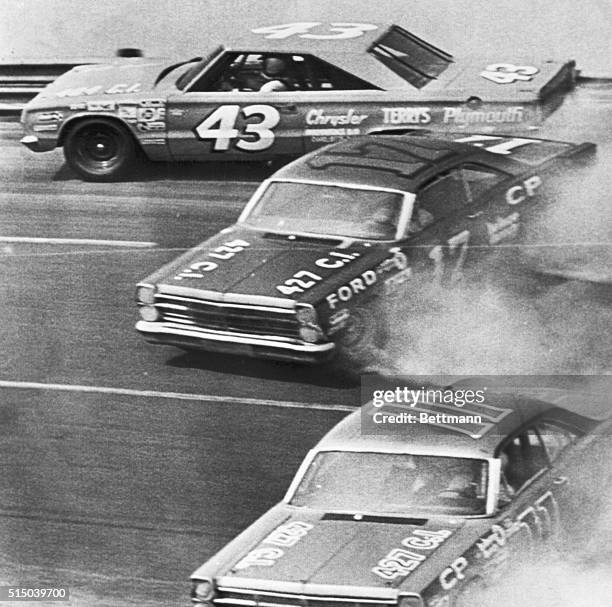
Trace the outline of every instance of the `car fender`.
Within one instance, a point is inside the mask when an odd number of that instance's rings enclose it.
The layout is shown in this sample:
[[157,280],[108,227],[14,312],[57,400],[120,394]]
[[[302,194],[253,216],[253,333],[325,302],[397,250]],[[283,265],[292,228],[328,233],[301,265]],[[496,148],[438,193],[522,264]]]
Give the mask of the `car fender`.
[[[59,131],[56,145],[60,147],[64,145],[65,139],[70,130],[80,122],[86,119],[94,119],[98,118],[107,120],[111,120],[121,125],[133,138],[138,148],[148,159],[162,161],[171,159],[168,152],[166,132],[165,130],[161,132],[162,137],[156,137],[155,140],[148,138],[143,138],[143,134],[137,130],[137,125],[129,123],[121,117],[115,114],[80,111],[67,118],[61,126]],[[155,143],[155,145],[147,145],[147,143]]]
[[138,140],[138,139],[135,129],[124,120],[116,115],[115,114],[97,113],[83,111],[71,115],[61,125],[58,136],[58,146],[62,146],[68,133],[77,123],[87,119],[91,119],[102,118],[106,120],[112,120],[120,124]]
[[373,315],[380,316],[384,322],[385,305],[390,301],[401,295],[406,282],[412,277],[412,269],[409,264],[408,259],[399,247],[393,247],[389,250],[390,256],[364,270],[352,278],[346,280],[326,295],[323,301],[317,306],[324,331],[330,336],[335,334],[348,324],[353,313],[358,310],[362,313],[369,308]]

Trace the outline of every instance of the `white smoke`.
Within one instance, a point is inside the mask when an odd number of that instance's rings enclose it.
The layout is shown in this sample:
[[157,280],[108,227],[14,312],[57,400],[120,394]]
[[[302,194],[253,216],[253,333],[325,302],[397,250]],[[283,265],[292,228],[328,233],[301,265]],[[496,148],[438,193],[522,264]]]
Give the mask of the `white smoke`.
[[468,281],[460,287],[432,290],[427,286],[430,276],[414,276],[411,294],[398,307],[396,303],[389,306],[389,331],[391,338],[384,357],[387,371],[412,374],[485,374],[612,373],[612,341],[609,336],[609,328],[612,324],[612,170],[612,146],[608,144],[600,148],[597,162],[590,166],[567,171],[545,185],[550,203],[529,230],[527,244],[507,249],[492,263],[483,264],[478,283]]
[[530,267],[571,278],[612,284],[612,173],[609,169],[612,161],[612,147],[599,147],[597,162],[592,166],[566,170],[545,186],[547,197],[551,202],[541,214],[536,226],[532,226],[530,240],[535,246],[522,249],[521,255]]
[[513,284],[506,287],[481,284],[421,294],[388,311],[390,340],[385,350],[388,372],[410,374],[444,374],[448,375],[590,373],[594,374],[610,372],[612,345],[605,327],[612,327],[612,308],[599,291],[602,286],[580,281],[561,281],[555,284],[529,284],[524,292],[521,284]]
[[[612,477],[612,436],[598,436],[598,442],[590,446],[590,453],[597,449],[593,465],[580,471],[580,476],[571,477],[568,487],[579,500],[580,506],[578,511],[563,520],[563,534],[557,541],[530,558],[522,550],[516,563],[488,587],[475,592],[474,596],[470,596],[470,607],[610,607],[612,603],[612,487],[609,482]],[[563,517],[563,503],[559,503]]]
[[544,560],[524,566],[501,580],[482,594],[477,595],[471,603],[472,607],[607,607],[612,604],[612,565],[608,563],[591,563],[580,559],[570,553],[565,555],[550,555]]

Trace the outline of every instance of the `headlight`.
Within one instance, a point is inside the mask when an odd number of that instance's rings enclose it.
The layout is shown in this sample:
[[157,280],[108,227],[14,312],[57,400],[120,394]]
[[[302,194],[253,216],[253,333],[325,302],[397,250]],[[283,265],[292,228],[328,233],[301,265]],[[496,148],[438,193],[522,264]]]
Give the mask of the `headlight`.
[[296,308],[296,317],[299,324],[300,325],[299,330],[300,337],[305,341],[311,343],[315,343],[324,336],[321,328],[318,323],[318,316],[314,307],[308,304],[299,304]]
[[192,588],[191,593],[192,603],[202,604],[203,603],[210,603],[212,606],[212,601],[215,589],[212,580],[202,580],[192,582]]
[[298,322],[302,325],[310,325],[308,324],[317,325],[318,323],[318,319],[316,310],[312,306],[308,305],[298,305],[296,309],[296,315]]
[[322,332],[320,328],[315,326],[301,326],[299,329],[299,333],[301,337],[305,342],[314,343],[318,341],[322,336]]
[[151,285],[138,285],[136,292],[136,297],[139,302],[149,305],[153,305],[156,291],[155,287]]
[[139,308],[139,312],[142,319],[148,322],[153,322],[159,319],[159,313],[157,309],[153,306],[149,305],[144,305]]
[[400,595],[398,601],[398,607],[423,607],[423,602],[422,598],[418,595],[406,596],[408,595]]

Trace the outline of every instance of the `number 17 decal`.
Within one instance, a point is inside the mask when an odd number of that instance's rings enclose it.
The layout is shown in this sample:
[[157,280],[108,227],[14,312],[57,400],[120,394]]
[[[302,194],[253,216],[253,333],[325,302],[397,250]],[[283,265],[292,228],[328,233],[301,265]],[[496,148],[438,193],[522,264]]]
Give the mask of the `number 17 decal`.
[[450,270],[450,275],[449,279],[451,284],[458,282],[462,277],[463,267],[467,253],[467,249],[470,236],[470,232],[465,230],[452,237],[447,241],[447,254],[441,245],[437,245],[432,248],[428,255],[434,262],[433,280],[435,284],[441,284],[445,275],[447,263],[446,257],[454,259],[454,263]]
[[[242,108],[238,105],[224,105],[217,108],[195,127],[195,131],[199,138],[205,140],[210,139],[214,141],[212,151],[227,151],[232,141],[238,139],[234,147],[242,151],[255,152],[267,149],[273,145],[275,137],[273,130],[278,124],[280,120],[280,115],[277,109],[269,105],[256,104]],[[240,114],[246,119],[253,117],[259,117],[258,121],[245,124],[240,132],[236,127],[236,123]]]

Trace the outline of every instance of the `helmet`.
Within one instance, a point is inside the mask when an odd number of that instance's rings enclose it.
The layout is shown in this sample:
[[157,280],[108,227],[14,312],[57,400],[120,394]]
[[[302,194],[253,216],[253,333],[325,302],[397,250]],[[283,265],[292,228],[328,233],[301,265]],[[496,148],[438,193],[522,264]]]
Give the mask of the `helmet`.
[[270,77],[277,76],[283,74],[286,68],[286,64],[284,60],[279,57],[272,56],[268,57],[264,60],[264,65],[263,69],[265,74]]

